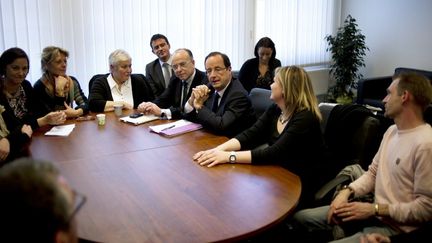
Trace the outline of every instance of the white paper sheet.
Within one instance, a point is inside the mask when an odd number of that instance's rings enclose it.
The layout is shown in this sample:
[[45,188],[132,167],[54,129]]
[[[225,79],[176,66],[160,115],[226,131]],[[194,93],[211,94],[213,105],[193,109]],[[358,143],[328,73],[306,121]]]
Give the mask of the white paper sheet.
[[64,125],[51,127],[53,128],[49,131],[44,134],[47,136],[68,136],[72,131],[75,127],[75,124],[72,124],[68,125]]

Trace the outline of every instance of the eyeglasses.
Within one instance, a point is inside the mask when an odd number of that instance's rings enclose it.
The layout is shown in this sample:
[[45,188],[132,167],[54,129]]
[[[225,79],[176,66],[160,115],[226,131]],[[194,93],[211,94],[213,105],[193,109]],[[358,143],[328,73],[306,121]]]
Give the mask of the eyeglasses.
[[222,74],[223,72],[224,71],[228,69],[226,68],[217,67],[213,69],[208,69],[207,68],[206,73],[208,76],[212,74],[213,70],[214,71],[218,74]]
[[72,191],[73,195],[74,205],[74,209],[69,217],[69,220],[67,221],[71,221],[78,212],[86,202],[87,200],[86,196],[74,190]]
[[184,69],[187,65],[187,64],[191,62],[192,61],[187,61],[183,62],[180,62],[182,63],[172,65],[173,70],[177,70],[179,68]]

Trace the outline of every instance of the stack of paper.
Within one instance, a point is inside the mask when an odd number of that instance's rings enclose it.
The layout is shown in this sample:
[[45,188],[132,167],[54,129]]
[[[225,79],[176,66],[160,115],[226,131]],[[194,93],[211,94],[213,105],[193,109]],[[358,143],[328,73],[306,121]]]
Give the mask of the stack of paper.
[[53,128],[49,131],[44,134],[47,136],[68,136],[72,131],[75,127],[75,124],[72,124],[68,125],[64,125],[51,127]]
[[170,137],[175,136],[189,132],[197,130],[202,128],[202,125],[185,120],[182,119],[171,123],[153,126],[149,126],[150,130],[150,131],[166,136]]
[[137,118],[132,118],[128,116],[120,118],[121,121],[129,123],[136,125],[138,125],[155,120],[159,119],[159,117],[158,116],[150,115],[143,115]]

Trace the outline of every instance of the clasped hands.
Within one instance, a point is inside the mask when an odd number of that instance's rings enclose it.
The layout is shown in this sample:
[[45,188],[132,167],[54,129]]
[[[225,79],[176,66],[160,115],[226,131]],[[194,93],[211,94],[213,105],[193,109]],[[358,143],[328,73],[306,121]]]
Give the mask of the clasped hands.
[[56,77],[55,78],[55,95],[59,97],[65,97],[66,95],[69,91],[71,84],[72,81],[70,77],[68,76],[58,76]]
[[[63,124],[66,120],[67,119],[67,115],[65,111],[55,111],[47,114],[43,117],[44,121],[44,124],[55,125]],[[67,107],[66,111],[69,109],[73,109],[65,103],[65,107]]]
[[201,109],[203,106],[205,101],[209,98],[210,92],[211,90],[205,85],[199,85],[192,89],[192,93],[190,98],[189,98],[188,102],[191,106],[197,110]]
[[361,220],[369,218],[375,215],[374,205],[370,203],[362,202],[347,202],[351,192],[347,189],[341,191],[335,198],[330,205],[330,207],[327,216],[327,222],[330,224],[341,224],[339,223],[355,220]]

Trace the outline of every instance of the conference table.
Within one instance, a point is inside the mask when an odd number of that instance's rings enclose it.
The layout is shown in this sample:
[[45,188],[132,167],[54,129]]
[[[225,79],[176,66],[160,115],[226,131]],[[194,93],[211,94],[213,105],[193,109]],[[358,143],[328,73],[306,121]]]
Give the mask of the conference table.
[[98,242],[231,242],[247,239],[275,225],[292,213],[299,200],[301,189],[299,177],[287,170],[276,165],[261,166],[238,164],[224,164],[209,168],[198,165],[192,159],[193,153],[212,148],[228,140],[228,138],[210,133],[203,129],[170,138],[151,132],[148,126],[170,122],[165,120],[158,120],[136,126],[122,122],[112,113],[106,113],[106,124],[100,127],[95,120],[77,122],[73,120],[66,122],[77,124],[71,134],[66,137],[44,135],[51,127],[42,128],[35,132],[30,147],[30,154],[34,158],[53,162],[75,190],[87,196],[87,202],[77,215],[78,233],[80,238]]

